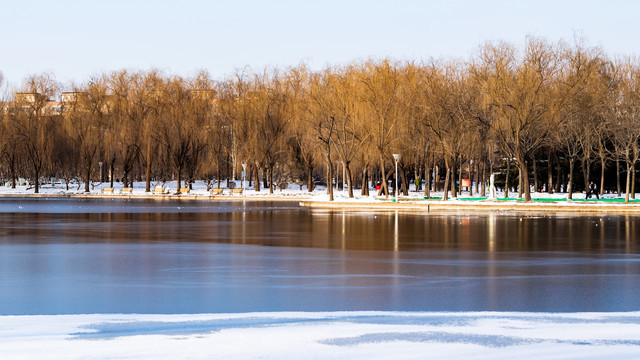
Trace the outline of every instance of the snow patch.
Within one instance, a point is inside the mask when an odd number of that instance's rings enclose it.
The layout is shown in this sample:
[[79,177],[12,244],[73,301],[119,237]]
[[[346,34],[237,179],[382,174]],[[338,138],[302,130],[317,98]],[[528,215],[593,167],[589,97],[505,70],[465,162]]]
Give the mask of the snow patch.
[[250,358],[273,359],[293,358],[354,359],[423,359],[427,353],[430,359],[486,359],[507,358],[530,359],[636,359],[640,349],[640,312],[618,313],[553,313],[449,312],[321,312],[314,313],[282,312],[272,313],[169,315],[110,314],[41,316],[0,316],[0,351],[3,359],[96,359],[111,358],[134,359],[245,359]]

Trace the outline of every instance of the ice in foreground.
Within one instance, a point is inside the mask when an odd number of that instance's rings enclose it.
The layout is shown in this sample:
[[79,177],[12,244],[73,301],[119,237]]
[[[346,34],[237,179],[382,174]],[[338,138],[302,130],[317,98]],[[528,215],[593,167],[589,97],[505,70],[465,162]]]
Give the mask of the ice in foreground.
[[210,359],[430,359],[636,359],[640,353],[640,312],[622,313],[567,313],[431,312],[341,312],[315,313],[262,313],[174,315],[122,315],[116,314],[37,316],[0,316],[0,353],[3,359]]

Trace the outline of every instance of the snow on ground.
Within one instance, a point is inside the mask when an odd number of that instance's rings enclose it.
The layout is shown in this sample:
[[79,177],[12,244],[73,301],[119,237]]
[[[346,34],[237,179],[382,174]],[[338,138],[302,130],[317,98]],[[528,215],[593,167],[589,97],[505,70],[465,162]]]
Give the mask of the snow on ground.
[[[39,193],[43,195],[86,195],[84,183],[80,184],[71,184],[68,191],[64,183],[49,183],[40,186]],[[289,184],[288,188],[283,190],[278,189],[274,190],[274,194],[270,195],[268,188],[257,192],[253,189],[244,188],[243,196],[270,196],[274,197],[285,196],[299,196],[308,197],[312,195],[306,191],[306,186],[301,190],[299,185],[295,184]],[[153,190],[155,186],[161,186],[166,189],[169,189],[169,194],[175,194],[177,187],[177,181],[172,181],[164,183],[151,182],[151,192],[145,193],[145,182],[134,182],[131,196],[153,195]],[[0,186],[0,195],[25,195],[34,194],[33,186],[19,185],[14,190],[9,186]],[[188,194],[180,195],[184,197],[195,196],[204,196],[209,195],[205,181],[196,181],[193,185],[193,189]],[[110,187],[110,183],[93,183],[88,194],[97,195],[104,194],[102,190],[104,188]],[[121,183],[115,183],[113,195],[120,195],[123,187]],[[223,190],[223,194],[229,195],[230,191],[227,186],[227,181],[221,181],[220,186]],[[229,183],[235,183],[235,188],[242,188],[242,181],[232,181]],[[318,188],[315,193],[319,194],[326,191],[326,188]],[[218,183],[214,181],[213,188],[218,187]],[[248,182],[244,182],[245,188]]]
[[[245,187],[242,196],[249,197],[292,197],[311,198],[317,201],[329,200],[325,186],[317,186],[313,192],[308,192],[306,185],[290,184],[285,190],[277,189],[270,195],[268,188],[262,188],[258,193],[252,187],[248,189],[248,183],[237,180],[229,182],[235,184],[235,188]],[[40,185],[40,194],[47,195],[80,195],[87,194],[84,190],[84,184],[71,184],[68,191],[65,184],[61,183]],[[349,199],[347,189],[343,190],[334,189],[334,200],[343,201],[370,202],[386,198],[376,196],[376,190],[370,190],[370,196],[360,196],[360,189],[354,189],[354,199]],[[151,182],[152,193],[145,193],[145,182],[137,182],[133,184],[132,196],[153,195],[153,187],[160,186],[170,189],[171,194],[176,192],[177,185],[175,181],[165,183]],[[18,185],[15,189],[5,186],[0,186],[0,195],[23,195],[34,194],[33,186]],[[202,181],[196,181],[190,193],[180,196],[184,197],[209,195],[206,183]],[[532,193],[532,197],[538,199],[567,199],[567,193],[556,193],[552,194],[537,192]],[[103,194],[102,188],[110,187],[110,183],[93,183],[90,190],[89,194],[96,195]],[[407,199],[423,199],[424,191],[414,191],[413,185]],[[220,186],[223,190],[223,195],[232,196],[227,186],[227,181],[221,181]],[[115,183],[113,195],[121,195],[122,183]],[[465,190],[459,198],[479,198],[479,194],[475,193],[471,197]],[[581,200],[585,198],[585,193],[574,193],[572,198]],[[430,197],[441,197],[443,192],[432,192]],[[606,194],[601,198],[617,198],[616,194]],[[510,192],[510,198],[516,198],[518,193]],[[213,188],[218,187],[218,182],[213,182]],[[470,202],[450,198],[452,202],[459,201]],[[499,192],[498,197],[503,197],[505,193]],[[394,199],[390,195],[389,200]]]
[[0,352],[2,359],[256,359],[555,359],[638,359],[640,352],[640,312],[620,313],[568,313],[432,312],[334,312],[330,313],[267,313],[168,315],[125,315],[115,314],[36,316],[0,316]]

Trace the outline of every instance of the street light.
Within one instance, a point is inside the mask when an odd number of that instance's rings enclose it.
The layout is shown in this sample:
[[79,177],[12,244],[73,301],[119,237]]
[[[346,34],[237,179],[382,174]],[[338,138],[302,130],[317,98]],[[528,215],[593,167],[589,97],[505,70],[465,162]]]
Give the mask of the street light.
[[246,163],[242,163],[242,169],[243,167],[242,176],[241,188],[244,189],[244,183],[246,175],[246,168],[247,164]]
[[398,161],[400,160],[401,156],[400,154],[393,154],[393,158],[395,159],[395,190],[396,204],[398,201]]

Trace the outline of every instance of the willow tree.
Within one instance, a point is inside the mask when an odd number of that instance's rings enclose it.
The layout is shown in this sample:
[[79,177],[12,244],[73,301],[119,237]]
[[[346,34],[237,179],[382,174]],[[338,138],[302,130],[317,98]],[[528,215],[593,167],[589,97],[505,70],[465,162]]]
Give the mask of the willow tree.
[[47,106],[48,101],[56,96],[59,88],[58,83],[50,76],[45,74],[28,77],[21,92],[16,95],[14,112],[12,112],[16,133],[30,168],[35,193],[39,193],[40,177],[50,158],[54,138],[52,135],[59,122],[59,116],[52,108]]
[[[604,192],[604,182],[607,163],[611,158],[611,152],[609,148],[610,140],[612,137],[612,123],[615,123],[616,111],[615,113],[618,84],[615,74],[615,67],[611,61],[604,59],[598,64],[596,72],[595,80],[590,83],[597,99],[594,111],[598,114],[596,123],[591,125],[593,129],[595,153],[601,167],[600,180],[600,195],[602,196]],[[617,175],[620,171],[616,171]]]
[[524,54],[519,58],[516,49],[508,43],[486,43],[472,69],[476,80],[482,89],[484,106],[490,108],[496,116],[486,122],[498,139],[504,153],[516,160],[521,174],[524,191],[525,201],[531,201],[528,164],[533,153],[541,147],[548,136],[557,130],[563,118],[556,115],[556,109],[562,101],[555,90],[555,82],[560,66],[560,60],[556,50],[552,46],[541,40],[529,37],[526,42]]
[[215,97],[212,115],[205,128],[207,132],[208,140],[208,149],[209,161],[215,169],[215,176],[217,179],[217,186],[219,189],[221,182],[223,160],[230,147],[230,140],[231,132],[227,130],[233,127],[235,130],[234,135],[238,137],[239,149],[246,158],[252,158],[250,142],[248,140],[248,132],[253,124],[250,120],[250,108],[247,95],[249,91],[247,82],[242,73],[237,73],[234,78],[226,79],[217,83],[215,87]]
[[[136,102],[143,102],[140,98],[141,74],[132,74],[126,71],[111,74],[108,81],[109,90],[111,95],[109,106],[111,110],[110,123],[108,130],[111,146],[117,149],[109,159],[109,164],[112,181],[111,185],[113,185],[113,180],[116,176],[115,171],[115,163],[118,157],[122,167],[122,180],[125,187],[129,185],[130,175],[136,160],[140,152],[140,144],[142,140],[141,130],[147,110],[140,107],[136,106]],[[139,111],[144,110],[142,115]]]
[[91,172],[96,155],[102,143],[103,137],[102,137],[107,109],[107,87],[105,78],[94,78],[85,87],[79,88],[74,88],[74,91],[63,96],[63,110],[65,129],[69,138],[73,143],[80,156],[80,163],[83,170],[83,175],[85,182],[85,193],[90,191]]
[[310,74],[306,67],[300,66],[290,70],[288,83],[290,95],[288,100],[291,104],[292,117],[290,126],[288,127],[289,143],[293,151],[306,168],[307,191],[312,192],[315,186],[313,175],[314,167],[318,161],[317,143],[313,138],[315,135],[313,131],[309,131],[307,118],[311,100],[309,96]]
[[16,121],[17,117],[22,115],[18,114],[18,109],[15,101],[12,103],[8,101],[3,104],[13,104],[4,112],[0,128],[0,149],[3,161],[8,169],[9,175],[11,179],[11,188],[16,188],[18,164],[20,160],[21,151],[20,150],[20,146],[22,142],[19,132],[19,123]]
[[186,168],[187,174],[186,182],[190,186],[195,181],[198,173],[203,174],[207,174],[208,164],[202,159],[208,144],[208,135],[207,131],[202,131],[210,125],[214,115],[216,93],[213,88],[213,84],[207,72],[199,72],[193,79],[188,82],[188,95],[187,107],[188,123],[191,133],[190,140],[192,144],[190,153],[187,158]]
[[162,95],[159,102],[162,104],[158,109],[159,120],[158,124],[157,137],[159,142],[168,156],[171,168],[175,174],[177,179],[177,184],[176,193],[179,194],[182,186],[182,177],[189,157],[191,153],[193,144],[192,140],[195,131],[201,131],[194,127],[189,116],[189,95],[185,86],[185,82],[180,78],[172,78],[163,84],[162,88],[158,88]]
[[467,144],[466,131],[472,116],[470,108],[473,100],[468,91],[468,78],[462,69],[456,63],[451,63],[444,67],[431,66],[424,69],[427,84],[424,95],[426,105],[424,109],[423,123],[432,133],[441,149],[445,164],[446,170],[443,200],[447,200],[450,186],[453,197],[456,197],[454,174],[456,161],[460,156]]
[[616,151],[616,155],[625,162],[627,171],[625,195],[625,203],[629,202],[632,181],[631,174],[640,157],[640,94],[638,90],[640,87],[640,66],[636,61],[629,59],[619,60],[617,67],[617,75],[620,85],[615,110],[616,115],[615,120],[611,125],[612,139],[614,143]]
[[576,158],[580,156],[586,193],[590,179],[590,170],[597,138],[594,133],[600,127],[598,123],[602,122],[602,115],[598,108],[603,100],[597,83],[598,71],[602,63],[602,55],[600,49],[588,48],[580,44],[562,49],[563,64],[558,81],[560,84],[564,84],[564,89],[559,89],[567,93],[565,105],[558,110],[565,120],[561,125],[565,136],[561,137],[570,158],[569,199],[572,195],[573,163]]
[[[160,71],[156,70],[152,70],[133,78],[137,80],[133,89],[130,100],[130,110],[129,115],[131,120],[136,122],[139,137],[138,154],[144,168],[145,188],[145,192],[150,192],[151,188],[152,168],[156,159],[158,152],[160,134],[162,130],[159,124],[164,116],[163,109],[166,104],[165,99],[164,87],[167,81]],[[173,121],[180,121],[176,117]]]
[[333,99],[331,102],[332,110],[335,122],[335,133],[331,140],[338,155],[343,162],[347,181],[349,198],[353,198],[352,162],[358,157],[370,135],[365,132],[363,121],[365,115],[359,92],[361,85],[354,71],[349,68],[342,69],[335,69],[330,86]]
[[2,72],[0,72],[0,103],[4,108],[0,112],[0,152],[1,156],[8,168],[9,174],[11,178],[11,187],[15,189],[16,185],[17,173],[16,175],[19,151],[18,145],[20,140],[17,136],[16,129],[16,123],[11,120],[10,114],[15,114],[15,102],[12,104],[10,100],[9,95],[5,88],[5,82]]
[[329,195],[329,200],[333,201],[334,197],[333,190],[333,167],[332,156],[333,138],[335,134],[336,121],[334,111],[336,107],[332,104],[335,99],[332,93],[331,85],[334,81],[334,74],[328,69],[311,76],[308,92],[310,102],[306,119],[308,130],[313,134],[312,139],[318,143],[317,150],[325,158],[327,191]]
[[406,75],[401,66],[388,60],[380,62],[367,62],[362,65],[359,73],[360,81],[362,85],[362,98],[365,103],[364,129],[374,148],[381,168],[382,178],[381,191],[385,192],[387,199],[389,194],[387,181],[392,172],[387,173],[385,169],[387,161],[393,162],[390,152],[392,146],[400,140],[400,132],[398,128],[401,121],[406,120],[406,114],[408,107],[402,103],[402,86],[405,85]]
[[282,78],[279,73],[275,72],[270,75],[266,73],[255,77],[254,81],[255,91],[252,95],[250,100],[253,106],[255,119],[254,127],[250,138],[255,149],[257,157],[267,170],[267,176],[270,188],[270,193],[273,193],[275,184],[274,177],[274,167],[279,160],[283,153],[286,130],[291,117],[290,106],[285,89],[286,87],[286,78]]

